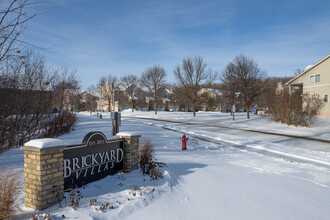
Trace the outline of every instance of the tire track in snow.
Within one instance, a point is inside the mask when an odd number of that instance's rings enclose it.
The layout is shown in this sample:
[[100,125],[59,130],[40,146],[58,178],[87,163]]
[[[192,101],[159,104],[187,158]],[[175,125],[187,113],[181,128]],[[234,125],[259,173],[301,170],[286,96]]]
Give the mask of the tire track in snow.
[[[325,168],[330,169],[330,163],[328,162],[302,156],[297,155],[289,153],[285,153],[280,151],[269,149],[259,146],[244,145],[233,143],[227,141],[214,139],[212,138],[194,134],[193,134],[186,131],[184,133],[189,134],[190,136],[200,140],[212,143],[235,148],[243,149],[258,153],[265,156],[280,158],[290,162],[295,162],[312,164],[318,166],[324,167]],[[183,133],[183,132],[175,129],[162,126],[155,126],[167,130],[169,130],[178,133]],[[161,120],[155,120],[151,119],[151,120],[156,121],[170,122],[171,121]],[[173,123],[184,124],[188,124],[190,123],[186,123],[174,122]],[[140,118],[136,118],[139,119],[148,120],[150,119]],[[146,124],[150,126],[154,126],[156,125],[150,124]],[[133,119],[136,117],[131,117],[129,118]]]
[[163,119],[148,118],[138,117],[127,116],[123,116],[121,117],[136,119],[147,120],[164,122],[177,124],[190,125],[199,125],[207,127],[222,128],[245,131],[257,133],[272,135],[277,136],[281,136],[285,137],[296,138],[306,140],[319,142],[326,143],[330,143],[330,140],[303,136],[293,135],[280,133],[265,131],[252,129],[244,128],[234,127],[219,125],[213,125],[202,123],[184,122],[167,120]]

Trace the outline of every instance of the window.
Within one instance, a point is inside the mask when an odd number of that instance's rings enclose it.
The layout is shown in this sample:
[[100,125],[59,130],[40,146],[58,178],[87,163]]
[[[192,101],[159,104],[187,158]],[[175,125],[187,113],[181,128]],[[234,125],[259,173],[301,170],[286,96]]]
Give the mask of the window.
[[327,103],[328,101],[328,95],[324,95],[324,102]]
[[312,83],[310,84],[315,83],[315,76],[313,75],[311,76],[310,77],[310,83]]
[[318,75],[311,75],[310,78],[310,84],[319,83],[320,81],[320,74],[316,74]]
[[316,75],[315,76],[315,83],[319,83],[320,81],[320,74]]

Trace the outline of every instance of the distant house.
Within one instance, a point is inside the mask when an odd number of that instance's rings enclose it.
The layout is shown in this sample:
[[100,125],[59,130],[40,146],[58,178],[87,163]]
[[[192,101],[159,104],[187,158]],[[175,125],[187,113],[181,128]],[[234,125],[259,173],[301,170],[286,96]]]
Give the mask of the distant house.
[[[99,86],[99,100],[97,108],[98,111],[121,111],[125,109],[132,108],[131,101],[134,100],[134,108],[143,111],[150,111],[155,109],[155,101],[151,92],[145,88],[136,88],[132,98],[132,94],[129,94],[128,90],[120,86],[120,84],[116,84],[110,85],[105,83]],[[165,88],[160,91],[160,98],[158,104],[158,110],[164,111],[175,110],[178,108],[173,100],[173,92],[169,89]]]
[[324,58],[316,63],[312,65],[307,66],[304,71],[286,83],[289,87],[290,94],[293,89],[299,89],[301,94],[306,93],[315,94],[319,94],[322,99],[324,100],[325,104],[321,111],[320,116],[330,118],[330,105],[329,101],[330,89],[330,54]]
[[97,105],[97,110],[100,111],[106,111],[104,112],[113,111],[118,111],[123,110],[126,106],[127,108],[128,102],[127,104],[128,97],[125,90],[120,84],[121,83],[114,83],[110,84],[106,83],[102,83],[104,84],[99,85],[99,101]]
[[100,85],[99,86],[99,100],[98,105],[97,107],[98,111],[114,111],[115,109],[115,90],[113,85],[105,83],[104,83]]
[[202,88],[197,92],[198,96],[201,98],[201,109],[204,111],[211,111],[209,110],[218,111],[227,111],[227,109],[222,109],[222,106],[220,105],[220,101],[219,101],[221,94],[220,90],[212,88]]
[[82,91],[79,95],[80,100],[79,104],[81,108],[80,109],[80,110],[85,111],[94,111],[98,108],[97,107],[99,100],[98,94],[96,91],[92,91],[93,90],[89,91]]

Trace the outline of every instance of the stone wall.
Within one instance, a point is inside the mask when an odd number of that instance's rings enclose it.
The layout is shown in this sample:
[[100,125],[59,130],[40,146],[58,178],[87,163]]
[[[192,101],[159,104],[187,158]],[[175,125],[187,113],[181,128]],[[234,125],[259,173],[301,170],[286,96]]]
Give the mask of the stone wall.
[[[32,146],[24,146],[20,148],[24,151],[24,164],[25,186],[25,206],[30,207],[34,209],[41,210],[45,209],[59,202],[63,199],[64,195],[63,191],[64,187],[64,169],[63,160],[64,162],[63,149],[67,146],[57,146],[45,148],[40,148]],[[126,135],[117,135],[116,138],[125,138],[124,155],[124,172],[130,172],[133,170],[138,169],[139,149],[139,141],[140,135],[132,135],[124,133]]]
[[63,199],[63,186],[64,182],[63,173],[63,150],[64,146],[60,146],[49,148],[41,148],[26,146],[21,147],[21,149],[24,150],[24,164],[25,186],[25,206],[40,210],[47,208],[57,203]]
[[114,137],[118,139],[120,138],[124,138],[125,140],[125,145],[124,149],[125,153],[124,166],[124,172],[130,172],[139,168],[138,159],[139,161],[139,137],[140,139],[141,135],[132,135],[124,133],[123,134],[119,133]]

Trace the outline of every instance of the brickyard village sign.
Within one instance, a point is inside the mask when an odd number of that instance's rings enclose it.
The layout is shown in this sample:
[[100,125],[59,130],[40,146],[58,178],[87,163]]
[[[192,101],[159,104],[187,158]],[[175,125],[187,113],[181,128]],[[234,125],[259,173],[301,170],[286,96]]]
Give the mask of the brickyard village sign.
[[108,175],[112,175],[124,170],[124,139],[108,140],[102,132],[89,132],[84,138],[81,145],[75,145],[69,146],[63,150],[64,160],[64,187],[65,189],[77,186],[79,187],[90,182],[101,179]]

